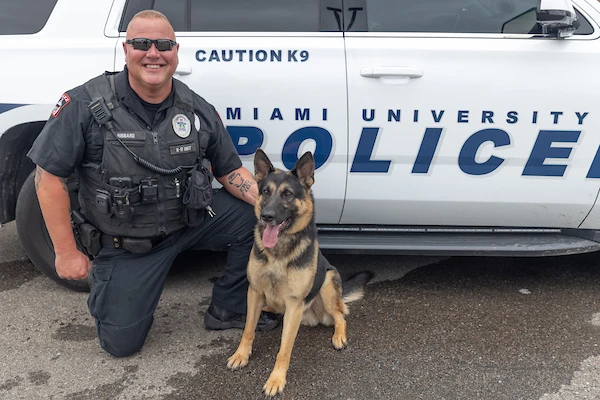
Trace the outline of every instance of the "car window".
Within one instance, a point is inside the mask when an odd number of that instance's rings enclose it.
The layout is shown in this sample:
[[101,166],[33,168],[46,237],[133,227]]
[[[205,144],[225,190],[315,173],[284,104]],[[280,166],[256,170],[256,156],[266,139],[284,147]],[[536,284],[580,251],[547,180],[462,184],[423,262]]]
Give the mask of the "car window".
[[[535,11],[539,0],[366,0],[368,30],[375,32],[420,32],[443,33],[520,33],[524,34],[541,32],[535,18]],[[593,29],[589,22],[577,11],[577,15],[580,25],[575,34],[585,35],[593,33]]]
[[0,35],[29,34],[33,34],[39,32],[45,25],[53,9],[58,0],[0,0]]
[[[147,8],[152,8],[165,14],[169,19],[176,31],[183,32],[187,31],[202,32],[319,32],[320,26],[319,0],[218,0],[156,0],[147,4]],[[133,3],[142,5],[147,2],[138,0],[128,5],[129,9],[121,26],[123,32],[129,21],[133,17],[131,9]]]

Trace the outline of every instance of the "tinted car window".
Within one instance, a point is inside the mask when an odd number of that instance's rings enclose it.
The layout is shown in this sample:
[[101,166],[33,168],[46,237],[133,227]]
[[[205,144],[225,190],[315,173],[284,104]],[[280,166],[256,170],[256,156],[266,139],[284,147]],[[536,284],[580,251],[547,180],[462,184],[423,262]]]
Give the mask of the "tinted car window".
[[[157,0],[154,4],[154,9],[164,14],[170,21],[175,31],[189,31],[189,12],[187,8],[188,0]],[[187,14],[188,18],[185,18]]]
[[0,0],[0,35],[25,34],[33,34],[39,32],[45,25],[53,9],[56,4],[57,0]]
[[206,1],[196,2],[191,11],[191,29],[195,31],[209,30],[214,31],[244,31],[248,32],[257,31],[300,32],[319,32],[319,0],[221,0],[217,1],[211,0]]
[[580,24],[575,33],[577,35],[587,35],[591,34],[595,31],[594,30],[592,26],[589,22],[580,12],[576,10],[577,18]]
[[[540,29],[535,20],[535,11],[539,0],[370,0],[366,0],[368,30],[378,32],[416,32],[449,33],[539,33]],[[581,14],[577,12],[578,19],[581,24],[575,34],[593,34],[593,28]]]
[[[134,3],[147,6],[163,13],[168,17],[176,31],[215,32],[319,32],[319,0],[218,0],[155,0],[153,5],[138,0],[129,5],[130,10]],[[133,15],[133,11],[128,11],[122,25],[122,32]]]

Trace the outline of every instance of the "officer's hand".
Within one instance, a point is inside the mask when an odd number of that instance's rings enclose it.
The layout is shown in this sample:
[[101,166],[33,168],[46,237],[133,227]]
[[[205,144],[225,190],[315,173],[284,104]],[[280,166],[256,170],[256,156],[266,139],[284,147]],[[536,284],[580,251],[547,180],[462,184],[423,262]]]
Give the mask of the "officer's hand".
[[56,272],[60,278],[74,280],[79,280],[87,278],[91,268],[91,263],[88,257],[78,250],[73,250],[72,252],[56,254],[55,263]]

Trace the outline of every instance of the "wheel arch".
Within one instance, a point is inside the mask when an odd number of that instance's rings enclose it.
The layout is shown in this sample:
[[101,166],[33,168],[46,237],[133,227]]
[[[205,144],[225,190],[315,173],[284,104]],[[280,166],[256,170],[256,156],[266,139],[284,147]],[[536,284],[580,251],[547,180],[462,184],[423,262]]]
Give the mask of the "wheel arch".
[[[34,173],[30,173],[24,183],[17,202],[16,212],[17,218],[16,224],[18,236],[27,256],[38,270],[48,277],[65,287],[78,291],[89,291],[88,280],[69,280],[60,278],[57,274],[55,267],[55,259],[54,248],[46,227],[44,219],[41,212],[36,192],[34,180]],[[72,207],[78,208],[77,197],[78,186],[74,177],[67,182]]]
[[46,121],[35,121],[21,124],[11,127],[0,136],[0,158],[3,166],[0,170],[0,223],[6,223],[15,219],[15,212],[18,195],[25,181],[35,167],[34,163],[27,157],[27,153],[35,140],[41,131]]

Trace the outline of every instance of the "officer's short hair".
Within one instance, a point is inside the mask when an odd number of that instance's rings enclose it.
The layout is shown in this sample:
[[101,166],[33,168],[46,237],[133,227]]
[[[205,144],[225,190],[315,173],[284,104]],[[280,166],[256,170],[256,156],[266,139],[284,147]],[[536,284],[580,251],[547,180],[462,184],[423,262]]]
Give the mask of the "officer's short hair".
[[135,14],[129,23],[127,29],[129,29],[129,26],[133,20],[140,18],[147,19],[162,19],[166,21],[170,24],[170,22],[166,16],[162,13],[158,11],[149,9],[150,10],[143,10]]

